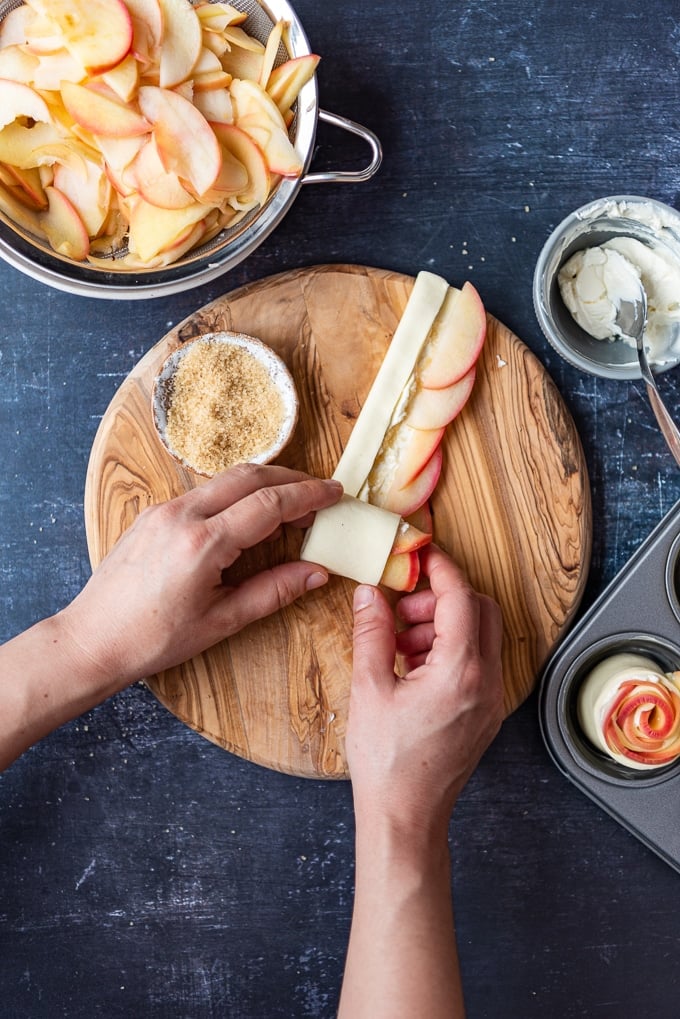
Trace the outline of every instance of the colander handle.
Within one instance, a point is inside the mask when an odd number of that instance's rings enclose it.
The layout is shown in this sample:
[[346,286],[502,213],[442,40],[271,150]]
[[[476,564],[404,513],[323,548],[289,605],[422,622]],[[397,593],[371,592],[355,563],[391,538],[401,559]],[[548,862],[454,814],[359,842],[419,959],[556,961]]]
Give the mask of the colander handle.
[[374,133],[365,127],[344,117],[319,108],[318,115],[320,120],[359,136],[370,146],[372,153],[371,162],[363,169],[355,171],[330,171],[309,173],[302,178],[301,184],[320,183],[355,183],[367,181],[375,175],[382,161],[382,147],[380,141]]

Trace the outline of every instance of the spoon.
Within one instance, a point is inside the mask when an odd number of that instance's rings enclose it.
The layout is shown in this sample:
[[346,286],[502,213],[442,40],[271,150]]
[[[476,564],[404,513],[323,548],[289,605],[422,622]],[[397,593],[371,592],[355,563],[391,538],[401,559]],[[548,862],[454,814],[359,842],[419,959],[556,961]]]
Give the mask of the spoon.
[[641,375],[646,385],[648,396],[660,428],[670,450],[678,464],[680,465],[680,432],[663,402],[647,357],[644,341],[644,337],[647,321],[647,295],[641,282],[639,288],[639,296],[632,300],[622,299],[617,310],[616,323],[622,336],[634,341],[636,345]]

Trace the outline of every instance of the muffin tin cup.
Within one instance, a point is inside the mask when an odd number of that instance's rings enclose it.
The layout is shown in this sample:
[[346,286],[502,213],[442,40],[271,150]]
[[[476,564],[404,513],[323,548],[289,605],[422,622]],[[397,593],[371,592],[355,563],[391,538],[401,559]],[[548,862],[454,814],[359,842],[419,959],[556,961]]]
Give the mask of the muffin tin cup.
[[580,728],[576,708],[579,688],[589,671],[602,660],[618,652],[639,653],[656,661],[663,673],[680,669],[680,505],[679,501],[649,536],[567,637],[547,664],[539,687],[539,719],[543,739],[556,766],[570,781],[668,863],[680,872],[680,760],[656,769],[628,769],[593,746]]

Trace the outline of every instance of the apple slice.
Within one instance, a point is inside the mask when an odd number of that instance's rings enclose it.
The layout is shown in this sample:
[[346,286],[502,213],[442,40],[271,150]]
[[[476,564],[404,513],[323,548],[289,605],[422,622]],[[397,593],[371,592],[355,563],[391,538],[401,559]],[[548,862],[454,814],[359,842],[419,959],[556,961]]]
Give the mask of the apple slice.
[[18,44],[13,44],[0,49],[0,78],[28,85],[33,84],[36,71],[40,65],[39,57],[30,53],[22,46]]
[[423,531],[408,521],[401,520],[397,532],[391,552],[391,556],[408,552],[416,551],[420,548],[430,543],[431,539],[431,531]]
[[371,486],[373,474],[382,475],[388,471],[391,475],[393,484],[398,490],[410,484],[430,459],[435,449],[439,446],[444,434],[444,427],[429,430],[415,429],[403,422],[395,428],[387,432],[384,442],[375,461],[374,467],[368,478],[369,487]]
[[420,561],[417,551],[407,551],[402,553],[390,554],[380,579],[380,584],[396,591],[403,592],[410,592],[415,589],[420,575]]
[[206,214],[206,207],[196,203],[184,209],[162,209],[147,202],[138,195],[134,195],[126,199],[129,218],[129,246],[131,252],[137,254],[144,263],[148,263],[160,253],[180,243],[182,239]]
[[285,128],[281,128],[265,120],[256,119],[255,114],[237,119],[237,125],[248,134],[262,150],[271,173],[277,175],[285,177],[299,177],[303,169],[303,162],[290,141]]
[[159,55],[163,32],[163,18],[160,6],[159,0],[125,0],[131,18],[133,34],[131,48],[131,53],[141,64],[146,65],[157,60]]
[[82,261],[87,258],[90,243],[86,227],[76,209],[61,191],[52,186],[45,189],[45,193],[48,200],[48,208],[40,217],[41,225],[52,247],[56,252],[76,261]]
[[100,73],[118,64],[130,50],[132,39],[132,21],[128,10],[123,0],[33,0],[31,6],[57,27],[62,39],[62,44],[91,73]]
[[51,123],[52,119],[47,103],[34,89],[24,83],[2,78],[0,82],[0,130],[20,118],[41,122]]
[[370,501],[375,504],[383,507],[405,518],[415,513],[430,497],[435,489],[441,473],[443,458],[441,444],[436,449],[428,462],[417,476],[406,487],[398,488],[388,473],[383,477],[377,476],[368,493]]
[[155,139],[152,135],[140,150],[130,167],[130,179],[134,178],[140,195],[150,204],[167,209],[177,209],[186,208],[193,204],[195,199],[181,184],[176,173],[166,171],[160,158]]
[[259,42],[256,48],[246,48],[233,44],[231,37],[228,41],[231,46],[221,57],[221,62],[224,70],[231,74],[234,79],[258,81],[264,56],[264,48]]
[[67,49],[61,49],[52,53],[43,55],[39,59],[38,65],[33,77],[33,83],[36,89],[57,93],[63,81],[82,82],[87,76],[87,72],[79,61]]
[[233,114],[231,98],[227,88],[206,91],[197,90],[193,98],[193,105],[200,111],[208,122],[228,124],[233,123]]
[[230,4],[218,2],[216,3],[207,2],[197,4],[195,8],[196,13],[201,21],[203,28],[221,34],[228,26],[241,24],[248,19],[247,13],[238,10]]
[[222,206],[226,199],[236,195],[242,194],[248,185],[249,179],[248,172],[244,164],[234,157],[228,149],[222,148],[222,164],[220,173],[212,188],[205,192],[201,199],[202,201]]
[[313,54],[292,58],[272,70],[266,85],[266,90],[283,115],[291,108],[300,90],[313,76],[320,60],[320,56]]
[[19,187],[20,192],[17,196],[20,200],[24,200],[30,207],[38,210],[46,208],[48,204],[39,172],[38,167],[22,168],[7,164],[5,183]]
[[61,164],[56,166],[54,173],[54,186],[70,201],[82,220],[90,238],[98,236],[107,220],[112,200],[112,190],[111,183],[101,167],[87,160],[84,174]]
[[58,27],[51,19],[32,10],[30,14],[26,19],[25,25],[26,47],[30,52],[39,55],[49,54],[64,47],[64,41],[63,36]]
[[18,196],[21,189],[17,187],[10,187],[0,182],[0,212],[4,213],[15,226],[39,238],[46,240],[45,232],[41,224],[39,215],[33,208],[29,208]]
[[134,99],[139,85],[139,64],[130,52],[122,61],[113,68],[102,75],[103,80],[123,102],[128,103]]
[[54,157],[41,157],[40,153],[42,148],[61,141],[60,136],[54,125],[40,122],[36,123],[31,127],[25,127],[16,121],[5,126],[0,132],[0,161],[25,169],[38,166],[42,163],[50,163],[55,161]]
[[425,502],[412,513],[408,514],[405,520],[419,530],[431,536],[433,535],[433,520],[432,511],[429,502]]
[[186,182],[200,196],[213,186],[219,174],[221,165],[221,149],[214,132],[202,114],[188,101],[173,91],[153,86],[144,86],[139,89],[138,99],[142,113],[153,125],[153,131],[160,158],[166,171],[176,173],[180,180]]
[[282,39],[285,26],[285,22],[279,19],[270,32],[266,43],[259,75],[258,83],[262,89],[265,89],[274,65]]
[[123,138],[128,138],[149,133],[152,125],[136,110],[104,95],[90,87],[70,82],[64,82],[61,91],[64,106],[75,122],[96,136]]
[[463,377],[475,363],[481,351],[486,333],[486,317],[484,308],[478,293],[471,283],[466,282],[461,290],[451,288],[435,322],[421,361],[415,367],[420,384],[425,388],[440,389],[448,387]]
[[137,182],[131,168],[133,162],[140,150],[146,143],[146,136],[138,135],[131,137],[110,137],[98,135],[94,137],[104,160],[104,169],[115,190],[123,197],[128,197],[136,190]]
[[170,88],[180,83],[189,77],[200,55],[202,44],[201,22],[189,0],[159,0],[163,23],[163,33],[160,57],[160,74],[159,83],[162,88]]
[[269,171],[262,152],[253,140],[243,131],[234,125],[213,123],[211,126],[221,146],[246,168],[248,176],[247,184],[230,203],[236,208],[249,208],[264,204],[269,194],[271,183]]
[[458,381],[443,389],[418,388],[408,405],[404,423],[415,429],[435,429],[446,426],[460,413],[470,396],[476,380],[476,364]]
[[9,11],[6,15],[0,22],[0,48],[4,48],[16,45],[21,45],[25,43],[27,39],[26,28],[27,24],[34,16],[32,10],[24,4]]

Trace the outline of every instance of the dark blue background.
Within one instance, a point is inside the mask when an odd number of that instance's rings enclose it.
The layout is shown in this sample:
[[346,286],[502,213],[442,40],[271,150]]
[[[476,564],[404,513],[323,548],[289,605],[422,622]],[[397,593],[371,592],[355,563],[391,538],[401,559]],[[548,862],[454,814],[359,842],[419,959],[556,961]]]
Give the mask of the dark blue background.
[[[366,185],[305,186],[279,228],[245,263],[208,287],[151,302],[99,302],[55,292],[0,264],[0,639],[6,639],[73,597],[88,576],[82,505],[86,464],[98,421],[120,383],[146,349],[197,307],[245,282],[300,265],[350,261],[408,272],[429,268],[456,283],[472,279],[490,311],[516,332],[548,367],[575,419],[586,451],[594,502],[594,549],[585,608],[680,496],[680,475],[659,434],[641,383],[609,383],[571,370],[548,346],[538,329],[531,303],[532,273],[543,241],[564,215],[593,198],[620,193],[647,195],[676,206],[680,179],[680,18],[675,0],[552,3],[529,0],[472,0],[326,4],[298,0],[297,9],[320,64],[321,106],[373,127],[384,143],[384,168]],[[258,768],[221,751],[178,723],[140,684],[59,731],[26,754],[0,778],[0,1014],[9,1017],[161,1017],[169,1019],[331,1017],[336,1007],[351,909],[353,881],[353,820],[350,785],[299,780]],[[680,1014],[678,931],[680,877],[564,780],[551,763],[540,739],[534,695],[507,723],[459,802],[451,828],[460,951],[470,1019]],[[361,165],[365,152],[347,136],[322,126],[314,168]],[[679,407],[677,372],[662,378],[670,406]]]

